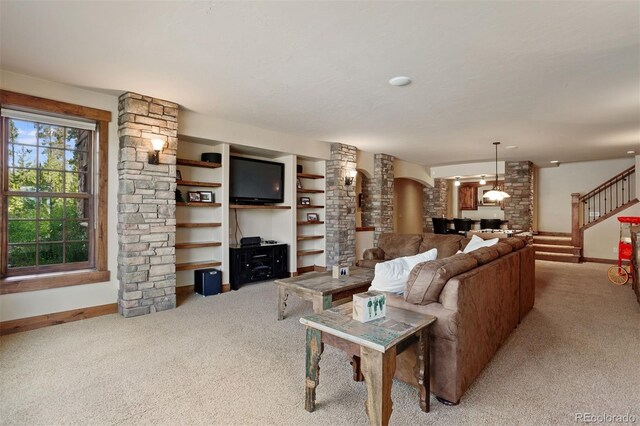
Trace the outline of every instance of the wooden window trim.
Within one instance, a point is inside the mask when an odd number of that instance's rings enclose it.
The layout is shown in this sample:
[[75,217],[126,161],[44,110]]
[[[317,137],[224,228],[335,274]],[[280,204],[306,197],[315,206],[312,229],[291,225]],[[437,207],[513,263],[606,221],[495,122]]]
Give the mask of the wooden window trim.
[[[95,211],[96,225],[94,239],[94,268],[64,272],[7,277],[0,277],[0,294],[7,294],[110,281],[110,274],[108,267],[107,245],[108,197],[108,128],[112,112],[23,94],[0,89],[0,105],[27,108],[47,113],[59,114],[92,120],[96,122],[97,142],[97,171],[93,175],[96,181],[94,198],[98,201]],[[4,203],[4,197],[0,197],[0,212],[2,212],[2,229],[6,229],[6,207]],[[0,170],[5,171],[6,167],[4,155],[0,154]],[[7,251],[3,249],[0,255],[0,260],[6,265]],[[6,247],[6,232],[2,233],[1,247]]]

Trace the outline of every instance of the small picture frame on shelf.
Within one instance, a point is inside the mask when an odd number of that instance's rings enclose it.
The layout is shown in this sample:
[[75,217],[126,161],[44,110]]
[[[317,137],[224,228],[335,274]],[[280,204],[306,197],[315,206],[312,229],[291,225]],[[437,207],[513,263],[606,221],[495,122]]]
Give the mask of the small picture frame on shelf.
[[206,203],[212,203],[214,202],[215,194],[214,194],[210,191],[201,191],[199,192],[200,196],[200,201]]
[[188,202],[201,202],[201,197],[200,192],[195,191],[189,191],[188,194]]
[[296,183],[297,189],[302,189],[302,184],[300,179],[298,178],[297,177],[297,181]]
[[310,222],[319,222],[319,214],[317,213],[307,213],[307,221]]
[[176,170],[176,180],[181,182],[182,178],[180,170]]
[[310,205],[311,203],[311,202],[309,197],[300,197],[300,204],[303,205]]

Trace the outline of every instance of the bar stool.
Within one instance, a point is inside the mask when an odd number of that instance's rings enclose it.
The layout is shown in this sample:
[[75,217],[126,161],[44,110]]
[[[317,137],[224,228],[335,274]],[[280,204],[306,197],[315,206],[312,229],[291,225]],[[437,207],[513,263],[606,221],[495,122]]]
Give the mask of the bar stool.
[[434,234],[446,234],[447,232],[447,219],[445,218],[432,217],[433,226],[433,230]]
[[466,237],[468,231],[471,230],[472,224],[472,220],[470,219],[464,219],[454,218],[454,225],[455,233],[464,235]]
[[480,222],[480,228],[481,230],[488,229],[500,229],[501,221],[501,219],[481,219]]

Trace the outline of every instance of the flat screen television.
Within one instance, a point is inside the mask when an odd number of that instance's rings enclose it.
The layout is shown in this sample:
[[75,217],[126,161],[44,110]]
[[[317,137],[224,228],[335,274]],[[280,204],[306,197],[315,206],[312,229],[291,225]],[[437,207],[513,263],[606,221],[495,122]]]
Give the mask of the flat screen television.
[[240,204],[253,204],[262,205],[280,203],[284,202],[284,164],[275,162],[231,156],[230,159],[230,202]]

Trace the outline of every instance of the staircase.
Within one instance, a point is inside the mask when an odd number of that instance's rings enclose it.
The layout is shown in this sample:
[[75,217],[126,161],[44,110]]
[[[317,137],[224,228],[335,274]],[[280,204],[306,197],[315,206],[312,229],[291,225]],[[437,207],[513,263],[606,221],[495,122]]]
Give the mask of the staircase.
[[572,263],[580,263],[581,247],[573,247],[571,233],[540,233],[533,236],[533,246],[535,253],[535,259],[540,260],[545,260]]

